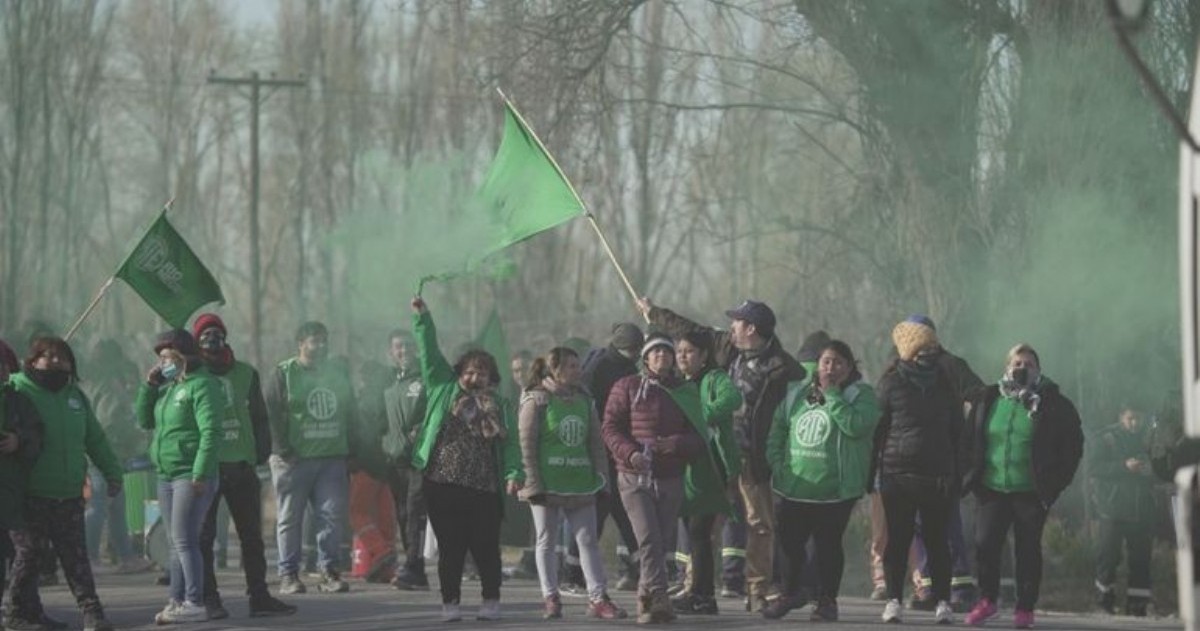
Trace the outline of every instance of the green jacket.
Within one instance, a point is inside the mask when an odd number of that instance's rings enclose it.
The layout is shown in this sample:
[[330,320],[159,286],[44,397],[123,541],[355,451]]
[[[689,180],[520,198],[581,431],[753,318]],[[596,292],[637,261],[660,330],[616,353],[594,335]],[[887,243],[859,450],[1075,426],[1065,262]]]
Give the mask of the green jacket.
[[19,393],[9,383],[0,383],[0,431],[17,434],[19,443],[17,452],[0,456],[0,528],[18,529],[24,526],[23,513],[30,472],[35,464],[41,452],[44,433],[44,426],[33,403],[25,396]]
[[150,449],[150,456],[160,477],[167,480],[189,478],[193,481],[216,477],[218,469],[222,422],[227,405],[227,397],[220,383],[203,367],[187,374],[182,381],[171,381],[156,387],[144,382],[139,389],[137,399],[138,424],[144,429],[154,431]]
[[[733,514],[726,490],[729,479],[741,469],[741,457],[732,428],[732,413],[742,406],[742,397],[730,378],[725,372],[713,369],[705,373],[699,383],[699,404],[701,423],[692,422],[709,447],[704,457],[688,463],[685,473],[685,500],[680,515],[687,516],[710,514]],[[691,419],[693,413],[672,390],[672,395]],[[689,382],[694,388],[695,382]]]
[[814,387],[792,384],[785,400],[777,409],[768,439],[766,456],[772,472],[772,487],[775,493],[789,500],[813,502],[831,502],[855,499],[865,494],[869,474],[874,432],[880,417],[880,410],[873,389],[860,381],[845,388],[824,390],[824,402],[814,402],[807,400]]
[[74,382],[55,392],[43,389],[22,373],[11,377],[13,387],[32,401],[43,421],[45,432],[42,452],[31,472],[28,490],[28,496],[55,499],[70,499],[82,497],[89,457],[109,483],[122,483],[124,470],[93,412],[89,401]]
[[[442,424],[454,403],[462,393],[456,374],[441,352],[438,346],[435,326],[429,312],[414,315],[414,333],[419,356],[422,380],[425,386],[427,404],[424,421],[417,439],[412,458],[412,467],[423,472],[429,461],[430,453],[436,443]],[[518,429],[510,411],[511,406],[502,401],[500,406],[504,413],[505,438],[497,443],[496,460],[500,469],[498,479],[523,482],[524,476],[520,453]]]
[[393,466],[404,468],[410,468],[413,454],[414,444],[420,433],[427,406],[426,393],[419,371],[397,372],[394,382],[382,393],[387,422],[387,428],[382,441],[384,452]]

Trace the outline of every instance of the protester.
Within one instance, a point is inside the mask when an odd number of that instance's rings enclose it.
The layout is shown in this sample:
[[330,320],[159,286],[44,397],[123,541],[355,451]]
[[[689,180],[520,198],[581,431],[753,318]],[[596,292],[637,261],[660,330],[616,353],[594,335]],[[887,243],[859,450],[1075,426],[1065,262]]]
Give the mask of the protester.
[[25,528],[24,509],[30,472],[40,455],[44,438],[45,429],[38,411],[33,402],[9,383],[10,376],[21,369],[16,354],[6,342],[0,339],[0,425],[3,429],[0,433],[0,586],[5,586],[9,564],[14,560],[14,552],[10,532]]
[[[134,397],[139,377],[136,365],[126,358],[118,342],[112,339],[102,339],[94,345],[87,364],[83,366],[85,378],[81,386],[91,402],[94,412],[122,465],[145,454],[145,433],[138,428],[134,412]],[[112,497],[108,496],[104,474],[96,466],[89,466],[90,495],[85,513],[89,559],[94,566],[101,563],[101,535],[107,530],[108,551],[116,560],[118,573],[131,573],[147,571],[153,567],[151,562],[135,553],[126,519],[126,498],[124,489]]]
[[704,454],[706,443],[695,427],[703,427],[698,387],[683,380],[675,373],[674,344],[669,336],[654,334],[648,337],[642,349],[642,373],[622,378],[612,388],[605,408],[602,435],[618,469],[617,486],[637,538],[640,566],[638,623],[668,623],[676,618],[667,594],[668,583],[666,563],[668,551],[673,550],[679,513],[685,499],[684,472],[689,461]]
[[110,494],[115,495],[122,488],[123,470],[93,412],[89,401],[78,386],[77,362],[70,346],[60,337],[39,337],[34,339],[20,372],[9,379],[14,389],[31,400],[43,421],[45,430],[42,451],[30,474],[24,506],[24,527],[9,532],[15,551],[10,589],[10,603],[5,622],[8,629],[34,629],[63,624],[46,616],[38,592],[37,547],[45,541],[52,544],[72,592],[83,615],[85,629],[111,629],[95,590],[95,582],[87,554],[82,493],[88,458],[104,473]]
[[716,615],[719,610],[715,597],[715,556],[713,546],[714,527],[719,517],[731,518],[733,510],[726,491],[741,468],[741,456],[733,433],[732,415],[742,404],[742,397],[726,373],[716,369],[712,361],[712,338],[707,332],[696,330],[686,334],[675,341],[676,357],[679,369],[687,381],[698,385],[704,423],[701,435],[707,444],[707,452],[689,463],[685,472],[685,499],[681,512],[686,521],[690,551],[688,588],[671,602],[677,613]]
[[607,593],[607,577],[596,534],[595,498],[597,493],[608,492],[606,478],[607,460],[600,430],[600,422],[591,399],[580,385],[580,362],[576,352],[566,347],[557,347],[532,362],[519,410],[519,433],[524,479],[520,497],[529,503],[536,532],[536,563],[544,600],[544,619],[562,618],[562,608],[559,591],[556,553],[561,525],[565,522],[571,539],[578,543],[589,596],[588,615],[595,618],[614,619],[626,617],[626,612],[615,605]]
[[862,381],[853,352],[844,342],[832,340],[820,351],[814,379],[805,384],[793,384],[778,411],[768,441],[767,456],[772,468],[772,487],[781,500],[777,510],[778,535],[788,561],[784,595],[767,605],[762,616],[775,620],[805,603],[796,596],[807,555],[806,546],[810,538],[815,542],[815,559],[819,574],[819,591],[811,618],[815,621],[837,621],[839,612],[837,601],[845,562],[842,541],[854,505],[868,488],[874,432],[880,413],[873,389]]
[[1139,413],[1129,407],[1124,407],[1117,422],[1100,433],[1089,456],[1089,469],[1093,479],[1091,484],[1093,505],[1099,520],[1099,547],[1096,582],[1101,610],[1111,614],[1115,613],[1117,568],[1121,561],[1123,544],[1127,551],[1129,573],[1125,611],[1128,616],[1145,617],[1151,593],[1151,555],[1154,526],[1159,517],[1155,494],[1155,479],[1150,468],[1148,434]]
[[461,585],[465,558],[468,550],[478,567],[482,588],[482,602],[476,618],[480,620],[499,620],[501,567],[499,535],[504,491],[516,495],[523,479],[516,429],[503,400],[495,393],[501,377],[495,358],[484,350],[468,350],[451,366],[440,351],[434,322],[422,299],[413,299],[414,329],[427,401],[426,416],[413,452],[412,465],[423,473],[426,505],[439,548],[438,563],[444,622],[461,620]]
[[217,538],[218,508],[223,497],[238,535],[240,546],[240,564],[245,575],[250,617],[293,614],[297,609],[272,597],[267,588],[265,549],[262,530],[262,509],[261,486],[256,467],[267,463],[271,446],[270,427],[258,371],[246,363],[237,359],[227,340],[227,327],[218,315],[205,312],[194,321],[193,331],[199,347],[199,355],[208,371],[222,387],[226,402],[217,408],[220,430],[218,437],[218,484],[209,509],[205,515],[200,537],[200,548],[204,566],[204,602],[211,620],[228,617],[219,592],[215,574],[213,544]]
[[878,473],[878,490],[882,497],[888,531],[884,559],[888,600],[881,618],[886,622],[899,622],[903,615],[903,591],[909,551],[916,521],[919,516],[929,561],[932,593],[937,602],[933,617],[938,624],[952,622],[952,609],[949,603],[951,562],[947,534],[950,512],[958,502],[955,457],[957,442],[963,423],[963,408],[945,372],[938,369],[936,355],[939,345],[934,329],[922,323],[907,320],[897,324],[891,333],[898,356],[881,377],[877,389],[881,415],[875,435],[871,479]]
[[743,406],[734,414],[734,429],[743,457],[743,466],[738,479],[748,528],[746,544],[746,579],[747,606],[749,610],[760,611],[773,596],[774,511],[769,468],[765,457],[766,441],[775,410],[786,394],[787,383],[804,379],[805,371],[782,347],[775,333],[776,319],[771,307],[761,302],[747,300],[726,314],[732,321],[729,331],[718,332],[701,326],[666,309],[654,306],[648,298],[642,298],[637,305],[651,323],[663,327],[668,334],[677,338],[693,330],[705,330],[713,335],[714,361],[718,367],[728,372],[743,397]]
[[136,405],[139,427],[154,431],[149,452],[159,477],[157,496],[173,552],[170,564],[170,598],[166,607],[154,618],[157,624],[207,621],[209,617],[205,603],[205,570],[200,545],[200,533],[219,484],[218,470],[222,415],[229,401],[221,386],[204,367],[192,334],[182,330],[170,330],[159,335],[153,347],[158,358],[138,392]]
[[298,355],[280,363],[268,383],[265,396],[271,428],[272,455],[269,459],[278,506],[277,535],[280,592],[284,594],[305,593],[306,587],[299,579],[304,509],[311,503],[316,516],[319,580],[318,591],[333,593],[347,592],[350,586],[340,576],[341,546],[349,490],[347,462],[358,423],[358,408],[347,366],[342,362],[327,359],[328,331],[320,322],[306,322],[299,327],[295,336]]
[[[582,369],[582,383],[594,400],[598,416],[602,418],[607,399],[613,385],[620,379],[638,372],[638,355],[645,340],[641,329],[633,323],[619,323],[613,326],[608,345],[603,348],[592,349],[584,358]],[[639,576],[638,563],[632,558],[637,550],[637,540],[615,484],[617,477],[616,465],[608,458],[607,478],[612,492],[598,495],[596,504],[597,520],[597,539],[601,538],[609,515],[618,529],[619,539],[617,550],[619,570],[615,588],[619,591],[636,591]],[[565,560],[566,571],[561,590],[566,593],[586,593],[582,571],[579,562],[580,552],[576,543],[571,540]]]
[[405,551],[405,559],[398,567],[391,584],[399,590],[429,590],[423,551],[427,516],[422,484],[422,474],[412,466],[413,445],[420,433],[426,410],[426,396],[420,373],[417,354],[412,335],[407,330],[395,329],[389,335],[389,357],[392,362],[390,383],[383,393],[383,401],[387,422],[387,429],[382,439],[383,448],[391,469],[389,483],[396,510],[397,524]]
[[1048,510],[1072,480],[1082,456],[1084,439],[1078,414],[1072,402],[1062,394],[1057,384],[1043,375],[1037,351],[1025,343],[1013,347],[1007,355],[1005,372],[998,384],[989,386],[977,394],[962,443],[964,453],[963,490],[974,493],[978,502],[976,552],[981,599],[966,618],[967,624],[980,625],[998,614],[1001,551],[1011,526],[1015,542],[1017,597],[1013,625],[1021,630],[1034,625],[1033,609],[1039,596],[1042,567],[1041,537]]

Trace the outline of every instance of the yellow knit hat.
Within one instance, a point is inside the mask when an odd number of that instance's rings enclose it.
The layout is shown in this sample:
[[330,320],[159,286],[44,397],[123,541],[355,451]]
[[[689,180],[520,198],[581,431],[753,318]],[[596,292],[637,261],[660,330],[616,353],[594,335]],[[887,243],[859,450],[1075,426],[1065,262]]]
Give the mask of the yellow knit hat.
[[939,344],[937,335],[934,329],[921,323],[906,320],[897,324],[892,331],[892,338],[899,356],[902,360],[909,361],[914,360],[920,351]]

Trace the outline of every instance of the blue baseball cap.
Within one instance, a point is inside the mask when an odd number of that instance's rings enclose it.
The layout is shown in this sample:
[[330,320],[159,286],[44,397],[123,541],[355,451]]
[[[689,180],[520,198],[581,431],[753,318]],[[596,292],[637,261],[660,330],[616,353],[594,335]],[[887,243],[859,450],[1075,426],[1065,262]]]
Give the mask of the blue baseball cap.
[[731,319],[744,321],[755,326],[759,333],[765,336],[771,336],[776,325],[776,317],[771,308],[764,303],[752,300],[746,300],[732,310],[725,311],[725,315]]

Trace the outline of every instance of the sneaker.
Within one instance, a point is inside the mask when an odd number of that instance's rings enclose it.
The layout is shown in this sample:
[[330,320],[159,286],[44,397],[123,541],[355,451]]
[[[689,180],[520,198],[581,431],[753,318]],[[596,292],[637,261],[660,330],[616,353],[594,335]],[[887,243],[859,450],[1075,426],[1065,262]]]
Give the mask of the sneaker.
[[873,601],[885,601],[888,599],[886,585],[881,584],[875,586],[869,597]]
[[634,592],[637,590],[638,580],[636,577],[626,574],[621,576],[615,585],[615,589],[618,591],[627,592]]
[[51,628],[39,620],[32,620],[16,617],[10,615],[6,617],[4,624],[5,629],[21,631],[45,631]]
[[690,592],[686,592],[674,598],[671,601],[672,608],[677,613],[688,615],[692,614],[703,615],[717,615],[719,611],[716,600],[711,596],[707,596],[697,595]]
[[495,621],[500,620],[501,616],[500,611],[500,604],[498,599],[484,599],[480,606],[476,619],[482,621]]
[[123,560],[119,563],[116,569],[116,573],[121,574],[130,574],[146,572],[152,570],[154,566],[153,562],[139,557],[132,557]]
[[990,598],[982,598],[965,618],[966,624],[973,626],[981,626],[989,619],[997,615],[998,609],[995,603]]
[[419,574],[406,569],[402,569],[396,573],[390,584],[396,589],[403,591],[428,591],[430,588],[428,578],[423,574]]
[[349,587],[348,583],[341,579],[339,574],[333,570],[325,570],[322,575],[317,587],[319,592],[330,593],[344,593],[349,591]]
[[249,600],[249,612],[250,617],[267,617],[292,615],[297,612],[297,607],[283,602],[273,597],[269,594],[263,594],[261,595],[251,596]]
[[1014,629],[1032,629],[1034,626],[1034,615],[1033,611],[1016,609],[1014,613],[1013,622]]
[[560,597],[556,594],[544,598],[544,604],[543,619],[558,619],[562,618],[562,607]]
[[[154,622],[158,625],[173,624],[172,617],[181,604],[177,601],[171,600],[167,604],[162,611],[155,614]],[[13,628],[11,625],[7,628]]]
[[107,619],[102,611],[89,611],[83,613],[83,631],[114,631],[114,626]]
[[831,598],[820,598],[810,615],[810,621],[817,622],[838,622],[839,612],[836,600]]
[[588,591],[584,585],[573,582],[565,582],[560,585],[559,592],[563,595],[577,597],[584,597],[588,596]]
[[163,611],[156,615],[155,622],[160,625],[184,623],[204,622],[208,620],[208,616],[207,611],[204,605],[190,602],[176,603],[174,602],[169,604]]
[[803,600],[795,596],[782,596],[771,600],[766,606],[761,609],[761,614],[763,618],[770,619],[780,619],[787,615],[791,610],[801,607],[805,604]]
[[460,605],[457,603],[444,603],[442,606],[442,622],[456,622],[462,620]]
[[210,620],[219,620],[229,618],[229,613],[223,606],[222,601],[219,596],[214,598],[206,600],[204,605]]
[[741,589],[736,586],[726,585],[721,589],[720,595],[722,598],[731,599],[745,599],[745,594],[744,589]]
[[947,601],[943,600],[937,602],[934,614],[934,620],[936,624],[943,625],[948,625],[953,623],[953,611],[951,606]]
[[611,620],[612,619],[625,619],[628,615],[626,611],[617,606],[606,594],[599,600],[589,602],[587,611],[587,615],[592,618]]
[[306,587],[297,574],[293,573],[282,576],[280,582],[279,593],[289,595],[306,593]]
[[897,599],[891,599],[886,602],[884,610],[881,616],[882,621],[886,623],[898,623],[902,622],[903,604]]

